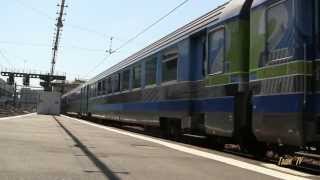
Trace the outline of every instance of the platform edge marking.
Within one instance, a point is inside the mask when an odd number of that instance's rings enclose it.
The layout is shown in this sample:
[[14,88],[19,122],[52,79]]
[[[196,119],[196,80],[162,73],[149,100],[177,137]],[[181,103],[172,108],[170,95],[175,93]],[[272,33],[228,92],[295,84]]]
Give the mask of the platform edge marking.
[[34,115],[36,115],[36,113],[31,113],[29,114],[22,115],[16,116],[12,116],[0,118],[0,121],[3,120],[15,119],[20,118],[26,117]]
[[162,145],[169,148],[190,154],[208,159],[214,160],[225,164],[237,167],[258,173],[285,180],[311,180],[311,179],[290,174],[274,170],[264,167],[237,160],[227,157],[206,152],[175,144],[156,139],[142,135],[140,135],[109,127],[107,127],[89,122],[82,120],[62,115],[62,117],[63,117],[77,121],[81,123],[93,126],[99,128],[103,129],[120,134],[125,135],[139,139],[151,142]]

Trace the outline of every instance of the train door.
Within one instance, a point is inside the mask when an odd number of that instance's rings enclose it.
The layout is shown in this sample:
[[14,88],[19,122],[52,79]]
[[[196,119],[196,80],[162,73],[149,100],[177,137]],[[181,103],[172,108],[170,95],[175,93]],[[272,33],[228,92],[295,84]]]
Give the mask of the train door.
[[85,92],[85,88],[81,88],[80,101],[80,114],[82,115],[83,112],[85,112],[84,109],[85,111],[84,106],[84,102]]
[[82,88],[81,91],[81,100],[80,104],[81,112],[82,115],[86,115],[88,112],[88,98],[89,86],[86,86]]
[[[206,31],[203,31],[196,34],[192,36],[190,46],[191,58],[191,62],[189,66],[190,70],[190,80],[196,82],[194,83],[198,86],[202,86],[201,82],[205,80],[206,74],[206,45],[207,41],[206,40]],[[202,110],[198,110],[197,108],[198,104],[196,102],[192,101],[191,102],[190,112],[191,120],[190,127],[189,127],[192,133],[201,134],[203,134],[205,130],[205,124],[204,126],[205,116],[205,112]],[[191,95],[190,99],[197,97],[198,97],[198,94],[203,94],[204,93],[199,93],[199,89],[192,94]]]
[[320,50],[320,4],[319,0],[315,0],[313,1],[314,3],[314,14],[313,12],[314,20],[313,18],[314,22],[314,38],[315,48],[316,54],[315,52],[316,58],[317,59],[319,59],[320,53],[319,54]]
[[310,134],[309,137],[309,141],[314,141],[318,142],[317,146],[320,147],[320,142],[319,144],[320,138],[320,87],[320,36],[320,4],[319,0],[314,0],[314,27],[314,33],[313,34],[314,36],[313,41],[314,39],[315,49],[314,47],[315,52],[314,54],[315,56],[313,64],[313,79],[312,84],[313,90],[313,94],[310,98],[312,103],[311,104],[312,112],[314,112],[314,116],[315,123],[310,123],[309,127],[308,132],[312,132],[310,137]]
[[88,113],[89,99],[89,90],[90,90],[89,86],[86,86],[85,102],[85,111],[87,115]]

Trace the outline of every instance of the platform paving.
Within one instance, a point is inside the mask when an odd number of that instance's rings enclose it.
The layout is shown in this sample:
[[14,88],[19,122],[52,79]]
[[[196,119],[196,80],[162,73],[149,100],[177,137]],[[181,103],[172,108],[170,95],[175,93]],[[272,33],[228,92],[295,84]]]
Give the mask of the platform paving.
[[[218,179],[224,180],[229,179],[246,180],[250,179],[259,180],[278,179],[263,172],[265,167],[261,166],[262,170],[248,169],[211,159],[180,151],[158,143],[148,141],[94,126],[80,121],[60,116],[54,116],[31,115],[18,118],[8,119],[0,119],[0,180],[48,180],[92,180],[90,179],[133,180],[211,180]],[[183,146],[189,149],[201,150],[203,152],[244,162],[260,167],[261,162],[258,162],[212,150],[207,150],[187,145],[182,145],[175,142],[160,140],[173,145]],[[298,175],[280,171],[278,172],[283,173],[282,179],[299,179],[303,180],[312,179],[317,179],[318,177],[304,174]]]

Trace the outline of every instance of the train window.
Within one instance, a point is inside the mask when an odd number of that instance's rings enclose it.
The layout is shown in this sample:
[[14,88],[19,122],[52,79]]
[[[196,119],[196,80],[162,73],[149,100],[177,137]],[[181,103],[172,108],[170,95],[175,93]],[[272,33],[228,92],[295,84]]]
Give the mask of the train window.
[[123,72],[122,83],[121,87],[122,91],[128,90],[129,88],[130,74],[130,70],[128,69],[124,71]]
[[153,58],[147,61],[146,62],[146,74],[145,72],[146,78],[146,85],[151,85],[156,83],[156,79],[157,67],[157,59],[155,58]]
[[90,97],[94,97],[94,85],[91,85],[90,88]]
[[111,77],[108,77],[107,80],[107,85],[106,83],[107,89],[107,93],[110,94],[112,93],[112,81]]
[[94,96],[93,94],[94,97],[97,96],[97,92],[98,88],[97,87],[97,83],[95,83],[94,86]]
[[206,53],[206,49],[207,45],[206,44],[206,40],[203,40],[202,45],[202,77],[205,77],[207,72],[207,68]]
[[95,85],[95,96],[98,96],[99,94],[98,87],[99,83],[97,82]]
[[94,97],[94,86],[92,84],[90,87],[90,97]]
[[88,93],[88,97],[91,97],[91,86],[89,84],[88,88],[88,92],[86,93]]
[[139,63],[137,66],[136,64],[133,68],[132,83],[132,87],[135,88],[139,88],[141,85],[141,66]]
[[98,82],[98,95],[101,95],[102,93],[102,82],[100,82],[102,81]]
[[119,92],[120,90],[120,73],[119,73],[117,74],[113,77],[113,84],[114,82],[113,86],[114,90],[113,88],[114,92]]
[[92,97],[95,97],[95,84],[93,84],[92,87]]
[[209,43],[208,52],[208,68],[209,74],[218,74],[223,72],[223,65],[225,57],[225,32],[224,28],[220,28],[216,30],[209,33],[208,38]]
[[95,83],[95,96],[98,96],[98,83]]
[[275,4],[271,6],[267,9],[266,22],[266,41],[267,47],[268,61],[278,60],[280,59],[287,58],[292,55],[290,49],[292,42],[293,29],[292,0],[286,0]]
[[107,94],[106,93],[106,80],[103,80],[102,82],[102,86],[101,90],[103,95]]
[[174,50],[169,51],[165,54],[163,55],[162,66],[162,81],[165,82],[170,81],[177,80],[177,76],[178,60],[178,50],[176,49],[172,49]]

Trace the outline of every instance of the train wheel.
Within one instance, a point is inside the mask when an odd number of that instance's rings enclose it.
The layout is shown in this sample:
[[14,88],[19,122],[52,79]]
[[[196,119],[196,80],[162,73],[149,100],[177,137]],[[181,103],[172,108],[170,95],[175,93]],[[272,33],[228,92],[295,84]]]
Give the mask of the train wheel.
[[267,151],[267,146],[265,143],[261,142],[259,142],[256,138],[251,132],[249,128],[244,128],[235,135],[235,139],[237,143],[238,145],[239,143],[242,152],[251,154],[257,158],[261,158],[264,157]]
[[160,126],[162,133],[165,138],[176,139],[178,139],[181,135],[181,120],[177,119],[161,118],[160,121]]
[[257,158],[264,158],[266,154],[268,149],[266,144],[261,142],[252,142],[252,143],[241,145],[242,149],[246,152],[250,154],[251,154]]
[[169,132],[170,130],[170,136],[175,139],[179,139],[181,135],[181,120],[173,119],[175,120],[171,120],[170,123]]
[[211,148],[218,150],[222,150],[224,149],[224,145],[225,143],[220,137],[209,135],[207,135],[207,145]]

